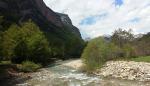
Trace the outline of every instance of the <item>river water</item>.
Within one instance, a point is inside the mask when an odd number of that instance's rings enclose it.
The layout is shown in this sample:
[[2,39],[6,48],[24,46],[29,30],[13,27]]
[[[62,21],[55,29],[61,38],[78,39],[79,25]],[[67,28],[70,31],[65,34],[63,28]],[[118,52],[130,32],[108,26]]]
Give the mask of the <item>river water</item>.
[[[55,65],[57,66],[53,66],[46,69],[51,72],[50,76],[46,75],[45,76],[41,76],[40,75],[41,79],[37,79],[37,76],[36,79],[32,79],[27,82],[27,83],[20,85],[21,86],[150,86],[149,82],[145,82],[131,81],[118,79],[110,78],[104,78],[100,76],[89,75],[85,73],[81,72],[69,67],[61,65]],[[44,79],[41,78],[44,77],[48,77]]]

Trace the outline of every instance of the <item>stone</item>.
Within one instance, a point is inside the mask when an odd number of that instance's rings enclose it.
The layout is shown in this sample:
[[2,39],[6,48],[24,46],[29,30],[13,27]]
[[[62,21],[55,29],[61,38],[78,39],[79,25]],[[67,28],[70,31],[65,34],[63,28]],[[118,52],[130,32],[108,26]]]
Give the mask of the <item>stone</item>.
[[95,74],[97,75],[101,75],[106,77],[109,76],[113,76],[111,77],[126,79],[131,80],[146,81],[150,81],[150,63],[141,62],[137,62],[129,61],[130,62],[124,61],[110,61],[105,64],[107,66],[105,66],[99,70],[100,71]]

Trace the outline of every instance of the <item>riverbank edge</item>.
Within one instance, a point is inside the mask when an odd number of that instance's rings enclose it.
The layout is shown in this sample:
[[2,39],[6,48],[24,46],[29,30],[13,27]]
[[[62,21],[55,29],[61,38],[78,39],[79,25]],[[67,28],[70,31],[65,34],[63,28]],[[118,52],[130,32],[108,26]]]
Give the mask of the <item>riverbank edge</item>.
[[[104,66],[100,69],[95,70],[97,71],[92,72],[93,74],[98,76],[109,77],[122,79],[129,80],[134,80],[138,81],[149,82],[150,80],[150,63],[142,62],[126,61],[108,61],[108,63],[107,61],[105,65],[102,65]],[[83,64],[84,63],[80,60],[73,60],[67,63],[63,64],[62,65],[66,66],[71,67],[78,70],[83,70],[79,68],[82,68]]]
[[[142,62],[126,61],[109,61],[104,65],[103,66],[101,69],[98,69],[95,71],[91,73],[97,76],[107,77],[114,78],[129,80],[133,80],[145,82],[149,82],[150,80],[150,63]],[[25,84],[27,83],[23,83],[32,79],[39,79],[39,81],[43,79],[50,79],[48,78],[52,76],[52,73],[47,69],[49,68],[42,68],[40,69],[36,72],[28,73],[24,73],[18,72],[20,73],[9,74],[14,77],[15,75],[15,78],[13,78],[13,83],[19,84],[20,85]],[[61,65],[73,68],[77,70],[82,70],[83,64],[82,60],[78,59],[74,60],[69,60],[61,63],[58,65]],[[15,80],[15,83],[14,82]]]

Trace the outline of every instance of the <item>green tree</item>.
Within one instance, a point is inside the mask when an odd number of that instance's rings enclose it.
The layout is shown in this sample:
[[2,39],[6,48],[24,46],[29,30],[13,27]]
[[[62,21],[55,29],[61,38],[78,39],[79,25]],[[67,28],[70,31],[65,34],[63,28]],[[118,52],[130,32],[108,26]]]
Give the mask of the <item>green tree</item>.
[[40,63],[44,64],[48,61],[50,53],[50,49],[49,44],[45,36],[40,30],[38,26],[36,25],[31,21],[24,23],[20,27],[16,25],[13,25],[5,32],[4,33],[2,45],[3,45],[3,54],[6,59],[11,59],[13,62],[20,63],[23,61],[27,60],[37,62],[35,63]]
[[123,47],[124,44],[129,43],[132,41],[133,41],[134,37],[133,33],[132,35],[132,30],[131,29],[127,31],[126,30],[118,29],[119,30],[115,30],[111,38],[112,38],[112,42],[119,46],[119,47]]
[[76,57],[80,56],[83,49],[84,43],[85,42],[81,41],[82,40],[77,37],[72,37],[74,38],[69,41],[71,42],[68,42],[65,49],[67,50],[65,51],[69,56],[73,56]]
[[136,51],[135,49],[136,56],[149,56],[150,54],[150,32],[146,34],[143,34],[143,35],[136,38],[133,44],[134,44]]
[[14,48],[16,47],[18,40],[19,42],[20,35],[19,30],[20,32],[20,27],[18,27],[18,26],[14,24],[14,25],[11,26],[8,30],[3,33],[2,44],[1,42],[2,46],[2,53],[5,60],[10,60],[11,58],[11,57],[15,56],[14,53]]
[[121,48],[123,52],[123,57],[126,58],[131,58],[136,56],[135,53],[135,47],[131,44],[127,43],[129,44],[125,44],[124,43],[123,48]]
[[117,48],[115,45],[108,42],[103,38],[101,37],[94,39],[90,41],[89,42],[87,45],[87,47],[85,48],[81,57],[82,58],[84,63],[85,63],[87,70],[93,70],[100,67],[107,61],[111,59],[116,58],[115,54],[117,51],[116,52]]
[[118,57],[122,57],[125,58],[134,56],[134,49],[135,49],[133,45],[132,46],[134,39],[135,39],[133,33],[132,35],[132,30],[131,29],[127,31],[126,30],[118,29],[119,30],[115,30],[111,38],[112,39],[112,43],[113,43],[120,48],[120,51],[118,51]]

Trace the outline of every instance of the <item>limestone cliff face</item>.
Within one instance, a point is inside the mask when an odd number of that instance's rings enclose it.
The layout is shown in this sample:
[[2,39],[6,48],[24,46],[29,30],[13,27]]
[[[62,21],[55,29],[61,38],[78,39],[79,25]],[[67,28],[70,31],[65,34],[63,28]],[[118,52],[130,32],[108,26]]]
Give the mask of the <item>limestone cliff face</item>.
[[71,20],[67,14],[56,13],[60,16],[61,20],[66,27],[70,28],[72,29],[70,29],[73,34],[77,34],[76,35],[81,37],[80,32],[79,34],[79,29],[73,25]]
[[[41,15],[45,16],[48,21],[50,21],[58,26],[62,27],[63,25],[59,16],[49,8],[47,7],[43,1],[44,0],[32,0],[35,1],[36,6],[37,4],[37,9],[39,9],[39,11],[43,14]],[[34,2],[33,1],[33,3],[34,3]]]
[[77,27],[76,29],[76,27],[72,25],[71,19],[65,14],[63,14],[57,13],[52,10],[46,6],[43,0],[0,0],[0,15],[5,15],[5,19],[9,20],[10,21],[15,21],[17,23],[23,23],[21,22],[26,21],[30,19],[31,19],[37,24],[44,30],[50,30],[58,28],[61,30],[62,28],[66,28],[66,27],[70,29],[70,33],[72,33],[79,36],[81,38],[80,32],[79,31]]

